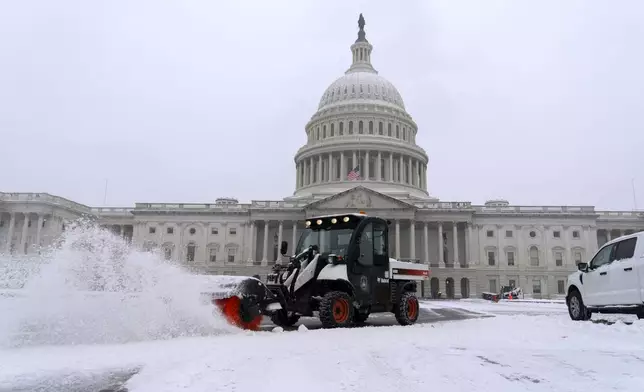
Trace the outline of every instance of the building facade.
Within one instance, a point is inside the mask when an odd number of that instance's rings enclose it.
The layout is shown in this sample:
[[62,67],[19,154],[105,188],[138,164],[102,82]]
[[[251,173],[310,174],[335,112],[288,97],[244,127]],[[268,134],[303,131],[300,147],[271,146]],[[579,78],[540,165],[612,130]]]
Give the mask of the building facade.
[[232,198],[221,198],[212,203],[196,204],[136,203],[134,207],[110,208],[93,208],[59,197],[43,193],[0,193],[0,253],[29,254],[56,241],[69,221],[89,215],[141,250],[160,250],[162,257],[179,261],[198,273],[236,275],[265,275],[273,264],[283,261],[277,250],[282,240],[286,240],[292,250],[308,216],[364,211],[390,220],[389,251],[392,257],[430,264],[432,279],[422,287],[422,295],[460,298],[476,296],[485,291],[497,292],[501,286],[513,285],[536,297],[551,297],[564,294],[567,275],[576,269],[576,263],[588,260],[601,245],[612,238],[644,229],[644,213],[631,211],[597,211],[591,206],[514,206],[504,200],[493,200],[480,205],[456,201],[442,201],[428,193],[427,173],[428,157],[424,149],[416,144],[417,125],[405,109],[403,99],[393,84],[378,74],[371,62],[372,46],[366,38],[363,19],[360,15],[358,37],[351,47],[352,62],[345,74],[332,83],[323,94],[317,110],[305,127],[308,142],[295,153],[295,192],[284,200],[241,203]]

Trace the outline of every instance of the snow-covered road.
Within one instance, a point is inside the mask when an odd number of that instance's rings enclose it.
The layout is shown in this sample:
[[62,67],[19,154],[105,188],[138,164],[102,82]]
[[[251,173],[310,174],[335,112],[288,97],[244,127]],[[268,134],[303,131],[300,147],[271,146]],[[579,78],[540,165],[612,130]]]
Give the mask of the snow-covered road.
[[570,321],[562,304],[494,304],[478,301],[455,303],[444,300],[423,304],[435,310],[468,313],[479,311],[488,313],[512,306],[517,314],[503,314],[492,317],[428,323],[409,327],[390,326],[344,330],[308,330],[289,332],[243,332],[203,338],[189,338],[118,345],[35,347],[0,351],[0,391],[7,391],[36,385],[51,386],[50,391],[71,391],[83,385],[83,380],[100,380],[117,372],[138,372],[126,382],[129,392],[166,391],[279,391],[349,391],[368,390],[372,392],[399,390],[414,391],[440,390],[444,391],[577,391],[589,388],[600,391],[640,391],[644,382],[644,323],[638,320],[631,325],[620,323],[609,325]]

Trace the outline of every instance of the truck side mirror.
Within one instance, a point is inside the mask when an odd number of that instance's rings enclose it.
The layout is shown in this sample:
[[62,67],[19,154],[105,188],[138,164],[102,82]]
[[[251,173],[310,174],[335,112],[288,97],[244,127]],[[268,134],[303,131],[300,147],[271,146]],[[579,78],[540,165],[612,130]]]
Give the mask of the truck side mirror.
[[288,248],[288,243],[286,241],[282,241],[281,244],[280,249],[280,253],[283,257],[287,252]]
[[582,272],[588,272],[588,263],[579,263],[577,266],[578,270]]

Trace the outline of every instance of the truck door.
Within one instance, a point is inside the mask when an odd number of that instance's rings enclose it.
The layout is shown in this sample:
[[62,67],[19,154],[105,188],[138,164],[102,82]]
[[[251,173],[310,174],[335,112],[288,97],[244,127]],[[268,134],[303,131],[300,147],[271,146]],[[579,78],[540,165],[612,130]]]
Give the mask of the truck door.
[[638,277],[640,266],[640,260],[635,259],[635,251],[637,244],[638,237],[633,237],[621,241],[615,244],[615,248],[613,260],[609,273],[610,277],[611,304],[618,305],[628,305],[641,304],[642,300],[640,292],[640,282]]
[[590,305],[609,305],[610,301],[607,296],[607,293],[610,289],[609,278],[609,266],[614,248],[614,244],[606,246],[599,251],[591,261],[589,266],[589,270],[583,274],[583,299],[585,304]]
[[357,244],[359,248],[359,254],[356,260],[350,260],[349,271],[349,279],[355,290],[355,296],[361,305],[370,305],[372,302],[372,296],[374,280],[372,271],[374,266],[373,225],[371,221],[364,225],[356,232]]
[[388,280],[389,263],[388,240],[388,227],[386,222],[376,221],[373,223],[374,265],[372,270],[373,280],[373,285],[374,289],[372,295],[373,304],[374,303],[387,305],[390,301],[390,288]]

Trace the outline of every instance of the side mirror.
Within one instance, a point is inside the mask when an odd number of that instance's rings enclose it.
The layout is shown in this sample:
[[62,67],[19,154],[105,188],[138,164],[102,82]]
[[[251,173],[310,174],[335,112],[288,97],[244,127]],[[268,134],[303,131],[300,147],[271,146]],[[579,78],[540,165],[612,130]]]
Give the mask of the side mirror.
[[588,263],[579,263],[577,266],[578,270],[582,272],[588,272],[589,267]]
[[281,244],[280,249],[280,253],[283,257],[287,252],[288,248],[288,243],[286,241],[282,241]]

